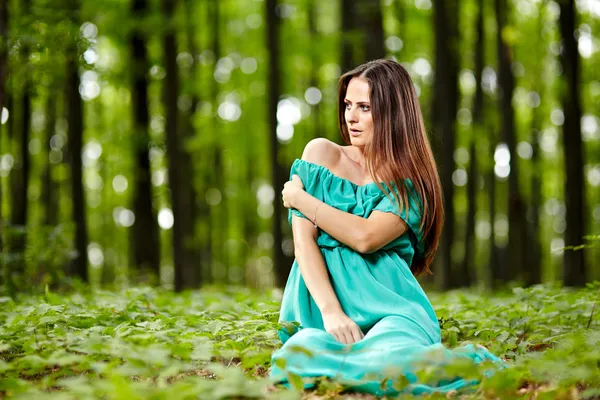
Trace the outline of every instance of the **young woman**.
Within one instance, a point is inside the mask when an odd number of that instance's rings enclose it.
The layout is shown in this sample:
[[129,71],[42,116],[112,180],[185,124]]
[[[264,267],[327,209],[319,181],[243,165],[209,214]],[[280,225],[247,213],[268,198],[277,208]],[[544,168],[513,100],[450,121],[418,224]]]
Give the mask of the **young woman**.
[[[338,86],[339,127],[346,146],[341,146],[322,138],[307,143],[301,159],[295,160],[282,193],[283,205],[290,209],[289,220],[292,226],[296,258],[285,288],[279,320],[285,327],[278,332],[284,346],[273,353],[271,375],[274,381],[288,386],[290,376],[335,378],[357,390],[380,395],[392,395],[401,392],[419,393],[446,392],[475,384],[477,380],[435,373],[423,382],[415,373],[461,359],[476,363],[486,360],[503,367],[503,361],[483,347],[469,344],[450,351],[442,345],[438,320],[431,304],[415,277],[424,273],[431,273],[429,267],[437,249],[443,222],[443,209],[441,187],[413,83],[407,71],[397,62],[382,59],[369,62],[343,75]],[[308,381],[304,387],[314,386]]]

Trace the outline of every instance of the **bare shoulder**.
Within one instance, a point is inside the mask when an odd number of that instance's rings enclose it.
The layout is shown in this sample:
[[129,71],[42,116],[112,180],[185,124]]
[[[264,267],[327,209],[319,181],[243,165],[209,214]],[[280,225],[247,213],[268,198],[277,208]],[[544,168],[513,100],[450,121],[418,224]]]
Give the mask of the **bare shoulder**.
[[325,138],[315,138],[307,143],[302,154],[302,160],[310,162],[314,164],[320,165],[329,169],[334,168],[339,162],[341,154],[341,150],[339,145]]

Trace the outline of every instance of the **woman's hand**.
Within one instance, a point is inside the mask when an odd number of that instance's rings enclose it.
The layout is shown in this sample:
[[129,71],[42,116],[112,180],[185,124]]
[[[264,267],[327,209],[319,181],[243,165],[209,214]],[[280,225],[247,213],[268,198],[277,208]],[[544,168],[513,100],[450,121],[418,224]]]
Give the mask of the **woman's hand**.
[[331,334],[340,342],[344,344],[351,344],[360,341],[364,336],[361,330],[356,323],[349,318],[342,310],[322,314],[323,321],[325,330]]
[[302,182],[299,176],[294,174],[291,180],[285,183],[282,192],[282,198],[284,207],[289,208],[295,208],[295,201],[300,193],[304,192],[304,187]]

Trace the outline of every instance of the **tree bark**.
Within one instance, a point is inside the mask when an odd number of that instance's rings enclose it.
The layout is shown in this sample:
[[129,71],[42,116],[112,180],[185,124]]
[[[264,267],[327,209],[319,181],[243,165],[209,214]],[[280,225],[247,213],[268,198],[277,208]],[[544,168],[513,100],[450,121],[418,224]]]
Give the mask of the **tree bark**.
[[43,204],[44,212],[43,221],[44,225],[53,226],[58,223],[58,186],[52,178],[52,163],[50,163],[49,156],[51,149],[51,139],[55,133],[56,117],[57,113],[56,104],[56,99],[50,94],[46,100],[46,125],[44,143],[45,150],[44,153],[45,157],[42,175],[41,204]]
[[186,247],[191,245],[188,235],[190,221],[189,217],[192,206],[189,196],[189,185],[182,161],[183,149],[178,123],[178,115],[177,102],[179,94],[179,77],[176,60],[177,54],[177,41],[173,18],[176,2],[172,0],[161,0],[161,8],[166,20],[166,25],[163,36],[163,54],[166,75],[164,81],[164,98],[166,114],[165,130],[166,134],[168,167],[168,174],[171,192],[171,199],[174,222],[172,229],[173,253],[173,259],[175,275],[175,290],[180,291],[193,287],[198,280],[195,260],[190,259],[186,251]]
[[[147,77],[148,69],[148,61],[145,36],[140,28],[134,28],[130,38],[130,48],[132,55],[132,88],[131,93],[133,117],[133,131],[132,138],[135,160],[133,207],[135,222],[129,231],[132,261],[132,267],[143,276],[147,275],[152,283],[157,283],[160,273],[160,239],[155,210],[152,203],[151,169],[149,158],[149,116],[148,81]],[[143,18],[147,13],[148,5],[146,0],[132,0],[132,13]]]
[[507,0],[495,0],[497,31],[496,39],[498,60],[499,86],[498,106],[501,118],[501,138],[507,146],[510,154],[508,184],[508,220],[509,224],[508,241],[508,263],[502,267],[502,274],[499,278],[504,281],[523,279],[523,272],[526,267],[526,254],[528,250],[528,240],[526,234],[526,225],[525,204],[519,186],[519,174],[516,147],[516,132],[514,120],[514,110],[512,104],[512,100],[515,84],[512,69],[512,46],[504,40],[502,33],[507,24],[509,12]]
[[[486,185],[488,188],[488,206],[490,226],[489,251],[489,267],[490,271],[489,280],[489,287],[493,289],[497,287],[501,274],[499,262],[499,257],[498,248],[496,244],[495,230],[494,228],[496,216],[496,179],[493,162],[491,163],[487,172],[486,181]],[[495,134],[490,139],[488,146],[488,157],[493,160],[496,144],[494,138]],[[494,127],[488,126],[488,132],[494,132]]]
[[[583,237],[585,233],[585,219],[586,211],[583,148],[581,136],[581,117],[582,113],[580,95],[580,74],[579,67],[580,63],[577,40],[574,35],[576,24],[576,12],[574,0],[559,1],[560,7],[559,25],[562,38],[562,44],[561,63],[564,75],[561,89],[561,97],[564,115],[563,134],[563,144],[565,164],[565,178],[566,228],[564,237],[566,246],[577,246],[583,244]],[[586,282],[586,270],[584,250],[565,250],[563,258],[563,281],[565,286],[584,286]]]
[[406,29],[405,25],[406,19],[406,5],[404,0],[393,0],[394,13],[398,22],[399,26],[399,30],[398,35],[404,43],[406,39],[405,34],[406,36]]
[[[83,102],[79,93],[80,79],[78,72],[79,62],[79,53],[75,37],[71,37],[71,42],[67,51],[66,72],[67,87],[66,102],[68,129],[68,145],[71,174],[71,195],[73,203],[73,218],[75,225],[75,248],[77,253],[72,263],[72,275],[78,277],[84,282],[88,282],[88,259],[87,255],[88,237],[85,204],[85,197],[83,183],[81,154],[83,145]],[[79,2],[71,1],[73,13],[77,14],[79,10]],[[73,17],[71,22],[78,27],[78,19]],[[78,31],[75,27],[72,34],[75,35]]]
[[[532,171],[531,180],[531,203],[528,211],[529,215],[528,222],[528,237],[531,243],[530,248],[527,254],[528,259],[527,262],[528,268],[525,272],[525,285],[530,286],[536,284],[541,283],[542,279],[541,251],[540,224],[540,212],[542,200],[541,181],[540,147],[539,138],[541,127],[541,118],[539,105],[533,107],[532,111],[531,132],[530,139],[532,148],[531,167]],[[542,97],[543,85],[539,77],[543,76],[544,64],[542,54],[537,56],[537,72],[535,75],[533,83],[533,90]],[[540,8],[538,18],[538,31],[541,32],[546,18],[544,4]]]
[[[309,30],[312,43],[319,43],[319,34],[316,27],[317,11],[317,2],[314,0],[310,0],[308,7]],[[318,73],[320,65],[320,53],[316,47],[311,47],[311,65],[309,82],[309,86],[318,88],[319,86]],[[321,137],[321,109],[318,105],[312,109],[313,129],[312,138],[316,138]]]
[[342,72],[346,72],[363,63],[373,60],[385,57],[384,38],[381,5],[379,1],[365,0],[341,0],[342,13],[341,17],[342,35]]
[[441,143],[433,138],[432,146],[439,162],[439,169],[443,192],[445,215],[445,224],[440,243],[441,257],[441,289],[447,289],[457,286],[460,278],[453,273],[454,269],[452,265],[452,251],[454,232],[454,187],[452,179],[452,175],[455,169],[454,155],[455,145],[455,127],[457,107],[459,98],[458,85],[458,45],[459,41],[458,26],[458,0],[435,0],[433,13],[435,30],[435,73],[434,90],[432,102],[432,125],[434,133],[441,137]]
[[[279,36],[280,20],[276,12],[278,0],[265,0],[267,47],[269,52],[268,65],[268,117],[270,152],[270,159],[273,189],[277,195],[283,186],[284,181],[278,159],[279,145],[276,132],[277,126],[277,109],[281,83],[280,70],[280,51]],[[272,221],[272,231],[274,242],[274,262],[277,286],[284,287],[291,269],[291,265],[284,254],[282,246],[283,238],[282,232],[283,210],[280,198],[276,195],[274,201],[274,211]]]
[[469,162],[467,192],[467,212],[464,259],[461,266],[465,287],[473,283],[476,268],[475,263],[476,244],[475,231],[477,204],[477,188],[479,177],[477,151],[478,136],[484,132],[483,126],[484,96],[481,83],[482,79],[482,72],[484,67],[485,33],[483,21],[484,13],[484,4],[483,0],[477,0],[478,13],[475,23],[476,39],[474,55],[474,70],[476,89],[473,104],[473,120],[469,150]]
[[[228,226],[227,209],[226,205],[227,201],[223,181],[224,172],[223,161],[223,148],[219,137],[213,147],[212,158],[214,169],[210,180],[211,186],[217,189],[221,195],[221,204],[211,207],[211,232],[213,240],[213,262],[211,266],[211,276],[213,272],[217,275],[213,268],[222,269],[226,281],[228,274],[228,268],[226,259],[227,255],[223,246],[227,238]],[[216,1],[212,1],[211,18],[212,16],[212,31],[213,39],[211,45],[216,60],[221,59],[221,44],[220,21],[221,19],[220,2]],[[213,104],[218,105],[219,101],[219,88],[217,82],[213,80],[211,98]],[[219,130],[223,128],[219,119],[217,113],[214,113],[214,129]]]
[[[182,151],[182,162],[188,178],[187,195],[189,199],[190,209],[189,221],[186,225],[186,230],[185,234],[188,239],[187,247],[185,245],[186,256],[191,260],[196,260],[196,272],[194,275],[195,281],[189,284],[194,287],[200,287],[203,282],[203,277],[205,274],[205,259],[202,254],[207,251],[206,245],[202,245],[204,238],[198,238],[196,234],[196,226],[199,217],[207,221],[210,217],[208,205],[205,198],[199,197],[195,186],[196,178],[196,171],[193,159],[195,158],[191,150],[186,148],[184,144]],[[186,8],[186,32],[188,48],[189,52],[192,56],[192,64],[189,70],[189,75],[190,81],[194,82],[197,78],[198,66],[198,51],[194,36],[194,23],[192,19],[194,15],[194,2],[191,0],[185,0],[184,4]],[[185,134],[183,135],[184,141],[192,139],[196,133],[193,121],[194,114],[200,101],[195,85],[192,85],[190,110],[184,115],[184,124]]]
[[[5,104],[5,97],[6,83],[8,71],[8,48],[9,44],[8,29],[8,0],[0,0],[0,120]],[[8,270],[5,269],[4,256],[3,258],[4,248],[3,240],[4,230],[4,221],[2,213],[3,195],[2,186],[0,183],[0,285],[4,285],[4,282],[8,282]],[[2,134],[3,130],[0,125],[0,154],[3,154],[2,149]]]
[[[24,273],[25,267],[24,253],[26,248],[26,228],[28,216],[28,196],[30,168],[31,163],[28,148],[30,137],[31,115],[31,73],[28,61],[30,53],[30,45],[29,40],[25,39],[22,44],[20,56],[24,66],[21,77],[23,81],[20,101],[21,125],[16,128],[20,128],[16,139],[18,143],[18,157],[15,151],[16,158],[11,176],[11,185],[13,190],[12,205],[12,225],[21,229],[12,230],[11,252],[18,257],[13,266],[13,271],[19,274]],[[29,15],[31,7],[31,0],[24,0],[22,4],[21,15]]]
[[382,58],[385,58],[384,37],[382,18],[381,1],[363,0],[361,2],[357,2],[359,14],[357,15],[364,17],[359,20],[362,30],[364,36],[365,56],[364,62]]

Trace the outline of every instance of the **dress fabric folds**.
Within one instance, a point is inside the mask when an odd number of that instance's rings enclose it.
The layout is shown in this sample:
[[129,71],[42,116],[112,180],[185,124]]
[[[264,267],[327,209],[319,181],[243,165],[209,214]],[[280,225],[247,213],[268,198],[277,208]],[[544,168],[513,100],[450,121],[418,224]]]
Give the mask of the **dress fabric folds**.
[[[442,344],[438,319],[427,296],[410,270],[413,257],[424,249],[420,228],[420,203],[409,179],[404,181],[410,203],[399,213],[395,203],[374,182],[361,186],[335,175],[328,168],[297,158],[291,167],[290,178],[294,173],[301,178],[306,192],[337,209],[366,218],[374,211],[393,213],[403,219],[408,227],[407,232],[376,252],[361,254],[319,229],[317,243],[327,267],[331,283],[344,312],[357,324],[365,335],[364,339],[350,345],[340,343],[324,329],[321,313],[306,287],[295,259],[283,295],[279,320],[285,327],[277,331],[283,346],[272,354],[270,379],[289,387],[291,374],[305,378],[325,376],[341,382],[358,391],[379,395],[395,395],[401,393],[421,394],[450,391],[474,386],[480,382],[476,379],[437,375],[422,383],[418,378],[418,372],[424,368],[444,365],[462,358],[474,364],[490,361],[486,375],[492,374],[496,368],[504,368],[506,363],[483,346],[468,344],[450,350]],[[289,221],[291,225],[293,215],[306,218],[299,210],[289,209]],[[403,384],[398,384],[398,376],[404,376]],[[313,386],[309,381],[304,388]]]

